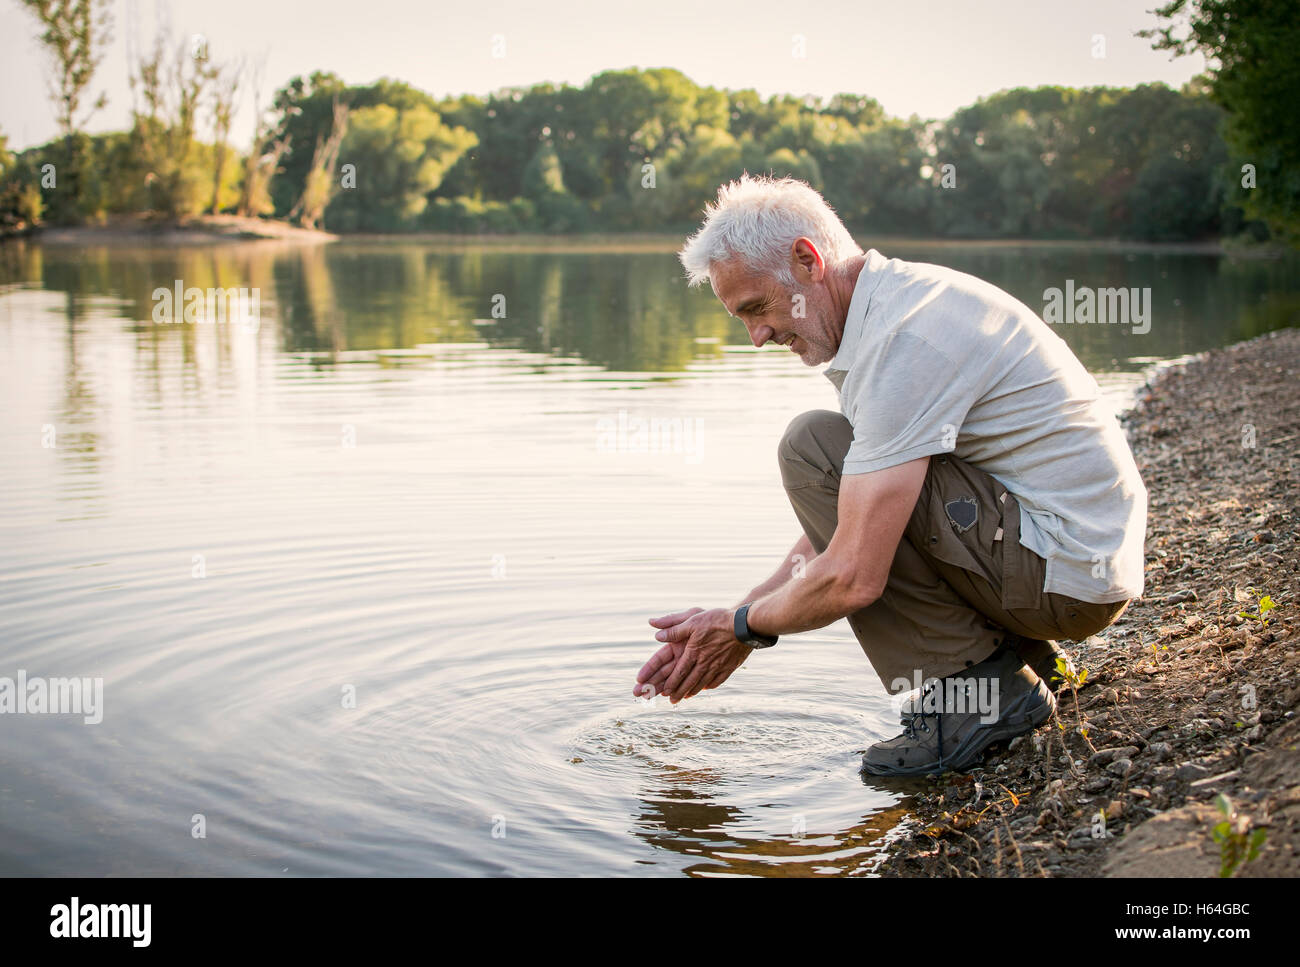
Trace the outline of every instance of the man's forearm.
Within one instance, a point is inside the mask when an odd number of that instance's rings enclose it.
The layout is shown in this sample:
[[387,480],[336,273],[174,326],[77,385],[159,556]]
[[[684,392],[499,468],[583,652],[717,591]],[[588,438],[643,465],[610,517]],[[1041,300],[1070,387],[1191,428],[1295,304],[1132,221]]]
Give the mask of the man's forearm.
[[879,595],[865,586],[855,571],[842,568],[828,555],[821,555],[807,567],[801,580],[788,581],[780,587],[754,600],[748,613],[748,626],[755,633],[770,635],[792,634],[820,628],[870,605]]
[[752,590],[743,599],[733,606],[733,610],[763,597],[783,586],[793,577],[797,575],[801,577],[806,573],[806,568],[817,555],[806,535],[801,535],[785,560],[770,577]]

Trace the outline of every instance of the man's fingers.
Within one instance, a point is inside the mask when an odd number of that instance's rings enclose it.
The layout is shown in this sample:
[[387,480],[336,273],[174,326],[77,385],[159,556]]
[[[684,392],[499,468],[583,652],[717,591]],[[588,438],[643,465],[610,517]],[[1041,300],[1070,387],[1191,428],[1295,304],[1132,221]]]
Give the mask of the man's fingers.
[[694,669],[695,662],[694,658],[684,651],[676,662],[671,675],[663,686],[661,693],[667,695],[675,703],[685,696],[681,690],[681,686],[690,672]]
[[703,687],[707,689],[713,689],[718,687],[728,679],[731,673],[724,669],[713,676]]
[[691,608],[657,618],[653,618],[649,619],[649,623],[656,628],[667,628],[679,623],[696,614],[700,613],[705,609],[699,608]]
[[636,685],[633,690],[635,695],[641,698],[644,694],[644,684],[662,677],[659,673],[664,669],[671,669],[674,657],[674,651],[672,645],[666,644],[655,652],[638,673]]
[[700,665],[696,665],[690,676],[685,681],[679,690],[682,697],[687,698],[692,697],[700,691],[702,687],[702,683],[706,676],[706,669]]
[[674,664],[664,664],[652,678],[648,680],[648,684],[653,685],[657,693],[663,693],[664,686],[674,669]]
[[664,694],[664,684],[673,671],[673,663],[667,663],[660,668],[650,679],[638,682],[634,689],[634,694],[641,698],[652,699],[658,695]]

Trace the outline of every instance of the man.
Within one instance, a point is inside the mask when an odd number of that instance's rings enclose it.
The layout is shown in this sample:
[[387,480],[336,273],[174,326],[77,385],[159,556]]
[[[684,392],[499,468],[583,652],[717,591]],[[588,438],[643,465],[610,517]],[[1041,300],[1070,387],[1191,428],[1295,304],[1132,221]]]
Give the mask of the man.
[[841,412],[813,411],[793,419],[778,450],[785,489],[804,532],[776,572],[731,609],[690,609],[650,620],[664,646],[639,671],[635,695],[666,694],[674,703],[720,685],[758,648],[845,617],[890,694],[922,688],[905,712],[903,734],[869,747],[862,768],[873,775],[913,775],[968,768],[997,740],[1028,732],[1051,716],[1061,654],[1053,639],[1081,640],[1111,624],[1142,589],[1147,494],[1128,446],[1095,381],[1065,344],[1033,311],[998,288],[961,272],[864,253],[818,193],[800,181],[746,176],[724,187],[680,255],[692,286],[707,280],[728,311],[743,321],[755,346],[784,344],[810,367],[830,363],[824,374],[838,390]]

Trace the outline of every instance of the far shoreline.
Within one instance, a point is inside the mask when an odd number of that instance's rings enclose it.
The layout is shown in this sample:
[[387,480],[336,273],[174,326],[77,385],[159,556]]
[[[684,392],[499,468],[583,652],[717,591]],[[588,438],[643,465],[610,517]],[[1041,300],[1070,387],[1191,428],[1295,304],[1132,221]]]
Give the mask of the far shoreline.
[[[514,234],[429,232],[389,233],[360,232],[343,234],[292,225],[285,221],[232,215],[200,215],[173,221],[160,221],[141,216],[119,218],[102,225],[34,227],[5,239],[22,239],[45,245],[203,245],[258,243],[273,240],[313,244],[328,243],[371,245],[420,244],[454,247],[526,248],[571,251],[677,251],[690,230],[659,232],[518,233]],[[1240,258],[1276,258],[1287,250],[1273,245],[1244,245],[1225,239],[1190,242],[1149,242],[1121,239],[958,238],[879,235],[857,229],[853,233],[866,248],[905,246],[950,250],[969,248],[1011,250],[1025,248],[1126,253],[1201,255]]]

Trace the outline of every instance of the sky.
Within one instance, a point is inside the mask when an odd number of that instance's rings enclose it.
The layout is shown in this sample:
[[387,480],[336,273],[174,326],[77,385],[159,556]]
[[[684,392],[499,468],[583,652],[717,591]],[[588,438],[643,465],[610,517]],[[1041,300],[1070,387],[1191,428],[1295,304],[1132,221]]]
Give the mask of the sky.
[[[151,44],[159,18],[170,22],[175,38],[205,36],[212,59],[261,64],[263,107],[290,77],[331,70],[352,85],[387,77],[403,80],[438,97],[550,82],[580,85],[602,69],[673,67],[703,86],[756,89],[761,95],[860,93],[876,98],[890,115],[938,118],[999,90],[1027,85],[1128,86],[1158,80],[1177,87],[1205,68],[1200,54],[1174,60],[1134,33],[1155,23],[1156,0],[906,0],[895,2],[831,0],[816,4],[756,0],[735,4],[687,0],[556,0],[551,3],[487,0],[455,4],[412,0],[112,0],[113,37],[91,90],[106,92],[110,103],[86,125],[92,133],[129,127],[128,40],[137,51]],[[57,133],[48,92],[48,63],[36,44],[36,21],[14,0],[0,0],[0,129],[17,150],[45,142]],[[249,83],[232,131],[237,144],[250,140],[255,119]]]

